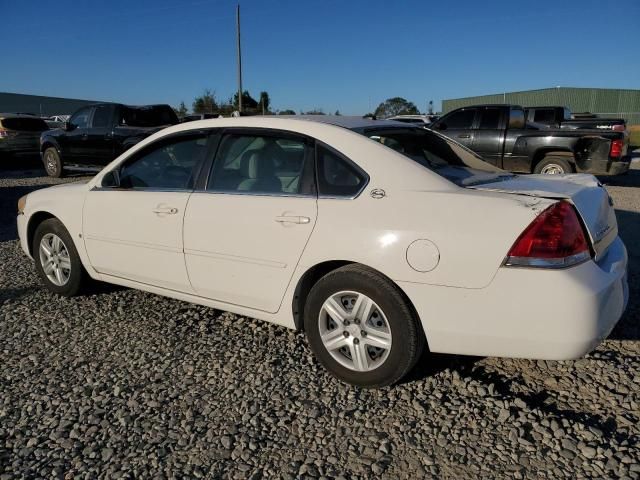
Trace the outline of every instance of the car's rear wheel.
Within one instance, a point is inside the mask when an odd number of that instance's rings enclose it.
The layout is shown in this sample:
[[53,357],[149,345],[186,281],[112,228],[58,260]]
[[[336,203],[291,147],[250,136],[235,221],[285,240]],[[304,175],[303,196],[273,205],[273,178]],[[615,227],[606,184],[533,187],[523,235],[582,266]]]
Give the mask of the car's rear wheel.
[[560,156],[552,156],[548,155],[543,158],[536,166],[533,173],[544,174],[564,174],[573,173],[573,169],[571,165],[568,160],[564,157]]
[[349,265],[329,273],[315,284],[307,298],[304,314],[305,329],[311,348],[319,360],[334,376],[348,383],[364,387],[381,387],[396,383],[410,371],[420,356],[424,347],[424,336],[418,321],[406,299],[398,288],[381,274],[360,265]]
[[45,169],[48,175],[52,177],[59,178],[63,176],[64,172],[63,167],[62,160],[59,153],[55,147],[48,147],[43,154],[43,161]]
[[64,296],[73,296],[79,292],[85,280],[85,271],[71,237],[69,233],[58,219],[49,219],[42,222],[36,229],[33,241],[32,249],[36,270],[44,286],[52,292]]

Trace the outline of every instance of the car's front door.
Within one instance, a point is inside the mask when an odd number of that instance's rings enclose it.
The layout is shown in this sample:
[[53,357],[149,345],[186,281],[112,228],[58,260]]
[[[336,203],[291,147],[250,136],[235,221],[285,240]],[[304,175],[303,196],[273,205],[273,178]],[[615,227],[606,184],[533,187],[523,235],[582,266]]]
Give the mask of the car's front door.
[[88,154],[87,145],[87,132],[91,111],[91,107],[86,107],[79,110],[73,114],[69,121],[69,129],[65,132],[64,137],[60,138],[63,158],[65,162],[76,163],[80,164],[84,162]]
[[194,192],[189,201],[184,221],[184,249],[187,268],[192,285],[198,295],[224,302],[274,313],[279,309],[285,292],[315,224],[317,212],[317,202],[314,186],[312,149],[308,140],[285,133],[262,130],[246,131],[227,131],[221,138],[216,157],[203,190]]
[[475,130],[473,128],[477,108],[466,108],[453,112],[439,120],[434,126],[435,129],[440,130],[442,134],[464,145],[470,149],[473,143]]
[[474,138],[471,148],[487,162],[499,167],[502,165],[502,159],[506,126],[502,117],[504,109],[496,107],[479,108],[479,118],[476,119],[476,128],[474,132]]
[[115,109],[114,105],[108,104],[94,106],[91,118],[90,124],[87,129],[87,138],[85,143],[87,154],[82,163],[89,165],[107,165],[114,157],[113,117]]
[[183,250],[183,222],[185,210],[201,165],[206,156],[208,140],[207,132],[198,132],[169,137],[153,143],[135,154],[117,169],[119,180],[115,187],[104,185],[88,192],[83,209],[83,237],[91,265],[100,273],[183,292],[192,292],[185,265]]

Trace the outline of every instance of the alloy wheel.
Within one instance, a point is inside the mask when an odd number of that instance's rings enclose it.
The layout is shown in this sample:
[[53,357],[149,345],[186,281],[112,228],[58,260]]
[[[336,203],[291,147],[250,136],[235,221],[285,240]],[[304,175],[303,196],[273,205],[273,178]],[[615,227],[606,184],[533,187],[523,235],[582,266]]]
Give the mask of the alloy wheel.
[[41,238],[39,249],[39,256],[41,265],[44,272],[50,282],[59,287],[64,286],[69,280],[71,272],[71,262],[69,252],[66,246],[60,237],[52,233],[47,233]]
[[353,291],[342,291],[332,295],[325,300],[319,313],[318,322],[320,337],[323,345],[333,358],[343,366],[354,371],[364,372],[374,370],[382,365],[390,353],[392,342],[392,333],[386,316],[380,307],[369,297],[361,293]]

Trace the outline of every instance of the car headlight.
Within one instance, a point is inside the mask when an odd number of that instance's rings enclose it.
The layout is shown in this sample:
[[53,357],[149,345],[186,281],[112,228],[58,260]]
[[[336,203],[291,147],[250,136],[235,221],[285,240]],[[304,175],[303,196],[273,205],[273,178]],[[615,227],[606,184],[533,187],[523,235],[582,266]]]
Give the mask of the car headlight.
[[17,206],[18,210],[18,214],[23,214],[26,206],[27,196],[29,195],[25,195],[19,198]]

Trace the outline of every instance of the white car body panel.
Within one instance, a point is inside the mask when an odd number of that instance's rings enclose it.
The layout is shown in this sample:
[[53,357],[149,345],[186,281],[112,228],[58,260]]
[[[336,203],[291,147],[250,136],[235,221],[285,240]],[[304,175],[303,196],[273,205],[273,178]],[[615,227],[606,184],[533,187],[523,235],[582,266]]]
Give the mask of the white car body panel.
[[[358,262],[380,271],[400,287],[415,307],[432,351],[465,354],[559,359],[580,357],[607,335],[623,313],[628,295],[626,284],[626,250],[618,236],[613,209],[591,175],[544,179],[531,176],[462,188],[389,148],[345,128],[304,120],[245,117],[190,122],[171,127],[152,135],[121,155],[88,183],[61,186],[29,193],[24,213],[17,218],[22,248],[29,254],[28,225],[33,215],[45,213],[58,218],[69,230],[85,268],[93,278],[234,312],[295,328],[292,304],[299,281],[310,268],[327,261]],[[175,192],[99,191],[103,176],[141,148],[167,135],[183,131],[222,127],[270,128],[300,133],[330,145],[363,169],[370,178],[365,190],[355,199]],[[596,251],[596,259],[562,270],[502,267],[506,255],[515,240],[539,213],[561,198],[573,202],[587,227]],[[275,221],[278,216],[308,217],[308,222],[285,224]],[[175,214],[164,215],[153,212],[156,207],[176,208]],[[410,253],[409,249],[417,240],[428,248]],[[373,198],[370,193],[373,189],[384,190],[383,198]],[[424,261],[429,268],[417,268],[409,263]]]
[[[184,221],[185,259],[192,285],[198,295],[216,300],[273,313],[277,312],[295,269],[315,225],[317,206],[315,197],[260,196],[237,194],[211,193],[193,193]],[[281,217],[289,217],[293,222],[286,222]],[[225,272],[220,276],[211,272]],[[300,218],[302,223],[293,223]]]
[[183,250],[183,219],[190,192],[158,192],[126,191],[105,189],[88,191],[85,197],[83,212],[83,233],[85,248],[91,264],[98,273],[116,276],[184,292],[193,293],[185,265]]

